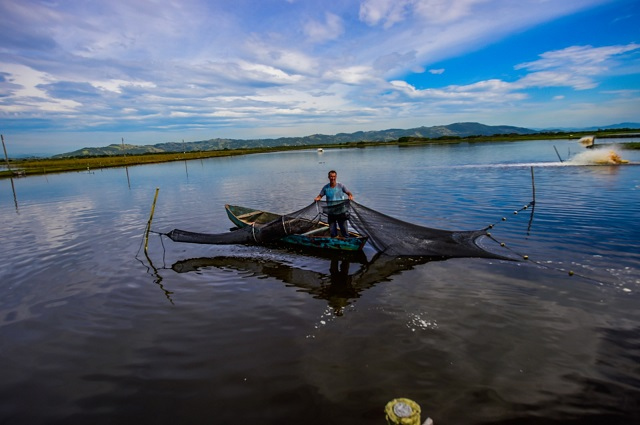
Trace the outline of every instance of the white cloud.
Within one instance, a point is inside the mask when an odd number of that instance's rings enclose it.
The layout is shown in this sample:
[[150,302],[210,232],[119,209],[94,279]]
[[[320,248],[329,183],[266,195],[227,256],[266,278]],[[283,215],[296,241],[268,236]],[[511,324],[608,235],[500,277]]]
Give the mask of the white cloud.
[[626,90],[606,90],[601,92],[605,94],[610,94],[623,98],[629,98],[637,96],[640,94],[640,90],[635,89],[630,89]]
[[347,84],[359,84],[376,79],[370,67],[366,66],[349,66],[351,67],[338,68],[326,71],[323,77],[327,80],[341,82]]
[[480,49],[515,32],[522,32],[541,23],[551,21],[559,17],[568,15],[607,0],[569,0],[551,3],[547,1],[531,0],[514,1],[510,0],[366,0],[361,3],[360,14],[361,21],[372,27],[366,34],[366,41],[361,43],[358,56],[363,60],[375,61],[379,57],[396,52],[400,54],[410,51],[414,53],[416,63],[408,64],[402,69],[396,68],[392,76],[397,77],[404,71],[411,69],[418,63],[423,66],[448,58],[463,55],[468,52]]
[[250,47],[250,55],[256,61],[294,73],[305,74],[318,74],[319,61],[318,59],[304,52],[284,47],[275,46],[270,46],[261,42],[253,42]]
[[289,84],[297,82],[302,78],[298,75],[291,75],[277,68],[271,66],[258,63],[252,63],[243,61],[239,61],[239,66],[244,76],[244,77],[258,81],[265,82],[270,82],[280,84]]
[[360,20],[371,26],[375,26],[382,22],[384,27],[388,28],[398,22],[403,20],[414,2],[411,0],[363,0],[360,6],[359,14]]
[[640,44],[631,43],[626,45],[619,45],[598,47],[586,46],[573,46],[558,50],[546,52],[540,55],[541,59],[534,61],[516,65],[514,69],[526,69],[532,71],[538,71],[550,69],[567,68],[589,75],[595,75],[607,70],[606,64],[615,56],[628,52],[640,49]]
[[525,89],[535,87],[539,88],[548,87],[571,87],[576,90],[585,90],[597,87],[597,82],[587,76],[569,72],[557,71],[541,71],[527,75],[514,83],[514,88],[521,89]]
[[429,22],[441,24],[446,24],[460,20],[467,17],[473,13],[473,9],[476,5],[487,2],[489,0],[417,0],[415,3],[415,12]]
[[400,22],[412,18],[417,18],[422,21],[435,24],[448,24],[465,18],[472,14],[474,5],[488,2],[488,0],[365,0],[361,2],[359,14],[360,20],[371,26],[382,24],[384,28],[389,28]]
[[9,82],[11,87],[7,89],[9,96],[14,101],[1,109],[7,112],[13,113],[20,112],[29,112],[33,111],[42,112],[74,112],[81,104],[75,101],[66,99],[53,99],[48,94],[41,86],[55,82],[55,77],[47,73],[38,71],[27,66],[16,64],[0,64],[0,73],[6,74],[5,79]]
[[325,13],[325,22],[320,22],[313,20],[308,22],[304,27],[304,31],[310,41],[314,42],[314,43],[337,39],[344,33],[344,28],[342,20],[339,16],[331,13]]
[[0,64],[0,71],[7,75],[6,79],[14,86],[13,95],[17,97],[46,97],[46,93],[42,89],[38,88],[38,85],[47,83],[53,81],[53,77],[47,73],[41,72],[24,65],[16,64]]
[[558,50],[546,52],[540,55],[541,59],[516,65],[514,69],[521,70],[535,71],[521,79],[517,84],[520,88],[535,87],[571,87],[577,90],[585,90],[594,88],[598,86],[597,77],[606,73],[616,65],[615,57],[625,53],[640,49],[640,44],[631,43],[626,45],[605,46],[601,47],[583,46],[573,46]]
[[390,85],[395,89],[414,99],[431,100],[439,101],[443,103],[503,103],[525,99],[527,96],[514,90],[512,84],[500,80],[494,79],[479,82],[468,85],[452,85],[437,89],[428,88],[419,90],[410,84],[403,81],[391,81]]
[[445,71],[445,69],[441,68],[439,69],[429,69],[428,72],[435,75],[439,75],[444,73]]
[[[560,88],[570,88],[574,90],[588,90],[598,87],[598,76],[608,71],[615,66],[614,57],[621,54],[639,49],[640,45],[631,43],[623,46],[607,46],[596,48],[589,46],[573,46],[561,50],[546,52],[540,55],[541,59],[537,61],[529,62],[516,66],[517,69],[534,71],[513,82],[507,82],[500,79],[490,79],[466,85],[451,85],[440,88],[417,89],[412,85],[404,81],[396,80],[390,82],[391,87],[411,99],[427,99],[450,103],[505,104],[516,101],[520,101],[530,98],[525,90],[555,87]],[[557,95],[554,100],[564,99],[564,95]]]
[[150,88],[155,88],[156,86],[153,82],[135,81],[127,81],[123,80],[113,79],[114,80],[99,81],[91,82],[91,85],[101,90],[109,91],[117,93],[122,93],[123,88],[127,87]]

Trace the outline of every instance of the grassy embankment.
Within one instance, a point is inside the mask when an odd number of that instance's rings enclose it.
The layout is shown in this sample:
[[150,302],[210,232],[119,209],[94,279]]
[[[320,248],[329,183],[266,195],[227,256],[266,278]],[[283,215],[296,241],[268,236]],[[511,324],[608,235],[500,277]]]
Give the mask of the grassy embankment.
[[[615,131],[611,130],[592,133],[539,133],[528,135],[507,135],[456,137],[440,137],[435,139],[414,137],[404,137],[394,141],[386,142],[353,142],[320,146],[309,145],[301,146],[285,146],[269,148],[237,149],[231,149],[208,151],[161,153],[153,153],[149,154],[67,158],[17,159],[10,160],[11,171],[0,171],[0,178],[5,178],[18,173],[22,175],[33,175],[74,171],[81,171],[166,162],[242,155],[268,152],[324,148],[346,148],[376,146],[384,145],[413,146],[429,144],[471,143],[492,142],[510,142],[532,140],[539,140],[578,139],[585,135],[595,135],[600,139],[604,139],[625,133],[619,130]],[[625,149],[640,149],[640,143],[625,143]],[[633,133],[638,131],[628,131]]]

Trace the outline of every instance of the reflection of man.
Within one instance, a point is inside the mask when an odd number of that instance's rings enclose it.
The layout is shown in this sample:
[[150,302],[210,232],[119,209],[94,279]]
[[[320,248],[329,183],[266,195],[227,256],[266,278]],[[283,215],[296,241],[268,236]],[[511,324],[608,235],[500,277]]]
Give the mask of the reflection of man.
[[337,172],[332,170],[328,173],[329,183],[324,186],[314,201],[320,201],[326,195],[328,210],[328,219],[330,227],[331,236],[336,237],[338,233],[338,226],[343,237],[349,237],[347,223],[348,218],[347,209],[347,203],[344,195],[347,195],[348,200],[352,200],[354,195],[342,184],[337,181]]
[[335,258],[331,260],[330,272],[331,284],[326,290],[325,296],[329,304],[334,310],[334,314],[341,317],[344,313],[344,309],[349,305],[349,300],[356,298],[359,296],[352,284],[352,278],[349,274],[350,262],[345,260],[341,261]]

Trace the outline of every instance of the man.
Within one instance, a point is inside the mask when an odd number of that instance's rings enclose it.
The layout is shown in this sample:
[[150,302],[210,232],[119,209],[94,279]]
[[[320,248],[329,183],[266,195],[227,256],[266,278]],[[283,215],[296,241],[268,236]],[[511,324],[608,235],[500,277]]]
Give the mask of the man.
[[348,206],[344,195],[346,194],[349,200],[353,199],[352,193],[342,184],[337,181],[337,173],[334,169],[328,173],[329,183],[324,186],[314,201],[320,201],[326,195],[328,210],[328,219],[330,227],[331,236],[335,238],[338,234],[338,227],[340,228],[341,234],[345,238],[349,236],[347,227],[348,213],[347,214]]

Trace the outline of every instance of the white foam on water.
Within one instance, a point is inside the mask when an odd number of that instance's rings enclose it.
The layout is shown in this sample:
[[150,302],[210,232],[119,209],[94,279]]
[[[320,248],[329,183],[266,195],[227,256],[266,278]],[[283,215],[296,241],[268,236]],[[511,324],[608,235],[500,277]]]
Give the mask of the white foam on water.
[[587,150],[576,155],[568,161],[570,163],[574,165],[606,165],[608,164],[613,165],[620,164],[623,159],[618,151],[618,149],[614,147],[608,147],[604,148]]

